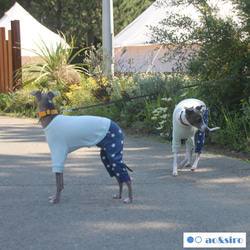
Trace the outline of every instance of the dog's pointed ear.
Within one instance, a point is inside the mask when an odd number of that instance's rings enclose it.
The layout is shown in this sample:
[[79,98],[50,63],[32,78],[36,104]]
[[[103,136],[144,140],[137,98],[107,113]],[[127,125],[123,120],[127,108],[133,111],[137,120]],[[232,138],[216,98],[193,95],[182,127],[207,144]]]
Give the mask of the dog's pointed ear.
[[202,105],[198,106],[197,105],[195,109],[198,109],[200,111],[202,109]]
[[183,108],[185,109],[187,114],[189,114],[193,112],[194,111],[194,107],[189,108],[185,107]]
[[51,99],[54,99],[52,98],[56,97],[61,95],[54,91],[49,91],[48,94]]
[[34,96],[39,100],[41,97],[41,91],[37,90],[35,90],[29,93],[29,94]]

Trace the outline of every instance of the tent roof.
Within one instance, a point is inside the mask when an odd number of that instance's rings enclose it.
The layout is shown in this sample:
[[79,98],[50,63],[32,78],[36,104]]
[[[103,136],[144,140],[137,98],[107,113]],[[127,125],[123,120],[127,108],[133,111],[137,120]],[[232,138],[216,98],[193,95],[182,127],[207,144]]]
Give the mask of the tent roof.
[[[139,16],[118,34],[114,37],[114,47],[139,46],[144,46],[151,41],[151,35],[152,31],[150,30],[149,26],[159,26],[160,21],[174,13],[176,13],[189,16],[196,21],[199,22],[199,17],[200,13],[197,12],[192,5],[186,6],[171,6],[171,0],[165,0],[162,5],[156,4],[162,1],[156,1],[149,7]],[[233,13],[233,7],[231,3],[225,1],[219,0],[208,0],[214,6],[219,6],[219,13],[220,17],[224,18],[228,16],[232,17],[234,19],[237,17]]]
[[8,32],[11,28],[11,21],[20,20],[21,45],[22,50],[21,51],[21,56],[37,56],[37,55],[27,50],[35,50],[40,52],[39,47],[44,47],[42,41],[44,42],[49,49],[55,49],[59,43],[63,40],[59,35],[53,32],[44,26],[40,23],[34,18],[21,6],[16,2],[4,15],[0,20],[0,27],[5,27],[6,33],[6,37],[8,37]]

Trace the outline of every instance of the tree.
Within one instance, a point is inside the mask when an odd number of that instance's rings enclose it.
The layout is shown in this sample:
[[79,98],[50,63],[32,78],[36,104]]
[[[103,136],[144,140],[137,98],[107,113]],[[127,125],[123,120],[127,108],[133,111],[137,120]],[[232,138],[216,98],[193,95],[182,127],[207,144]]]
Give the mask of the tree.
[[[102,0],[45,0],[41,1],[19,0],[19,3],[33,16],[39,21],[54,32],[62,31],[70,40],[71,36],[75,36],[75,45],[82,47],[99,44],[102,40]],[[119,32],[131,22],[155,0],[113,0],[114,10],[114,23],[115,35]],[[2,0],[0,3],[0,15],[2,15],[14,4],[15,0]]]
[[114,12],[114,31],[115,35],[117,34],[130,23],[137,17],[147,8],[155,1],[153,0],[113,0]]
[[[250,66],[249,37],[249,33],[243,32],[249,26],[240,26],[231,18],[224,19],[219,17],[217,8],[210,5],[211,1],[199,0],[172,0],[172,4],[176,5],[187,6],[192,5],[199,15],[199,22],[193,20],[190,16],[175,14],[161,21],[162,26],[152,27],[154,33],[152,42],[160,42],[171,49],[166,59],[179,58],[175,69],[179,71],[184,71],[195,77],[201,82],[220,79],[250,73]],[[211,102],[221,102],[238,97],[249,92],[250,88],[249,83],[247,78],[242,78],[235,81],[228,81],[222,84],[221,83],[202,87],[201,93],[208,98],[208,93],[211,93]],[[237,7],[242,9],[246,8],[247,4],[244,5],[244,1],[237,0],[238,4]],[[249,9],[248,14],[241,16],[245,23],[249,23]],[[163,4],[167,4],[166,0]]]
[[244,31],[248,33],[248,36],[250,36],[250,3],[249,1],[241,0],[233,0],[233,3],[235,3],[238,10],[240,10],[239,13],[238,13],[241,19],[241,24],[243,28]]

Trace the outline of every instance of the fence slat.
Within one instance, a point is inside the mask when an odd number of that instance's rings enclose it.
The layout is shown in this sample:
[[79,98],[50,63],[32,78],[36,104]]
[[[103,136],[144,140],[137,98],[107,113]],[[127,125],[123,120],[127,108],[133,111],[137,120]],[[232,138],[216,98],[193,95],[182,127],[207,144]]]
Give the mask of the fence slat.
[[5,40],[3,44],[4,46],[3,56],[4,58],[4,93],[8,93],[8,64],[7,66],[8,58],[8,53],[7,44],[7,40]]
[[11,30],[9,30],[8,33],[8,87],[9,91],[12,91],[13,89],[13,68],[12,51],[12,37]]
[[[20,20],[11,21],[11,30],[8,30],[8,40],[6,40],[5,35],[5,28],[0,26],[0,93],[8,93],[14,90],[13,89],[21,86],[21,68],[22,64],[21,57],[21,47],[20,24]],[[18,71],[20,74],[19,78],[15,77],[15,76]]]
[[0,93],[4,93],[4,83],[5,85],[4,80],[4,56],[3,58],[4,48],[5,32],[5,28],[2,28],[1,26],[0,31]]
[[16,74],[19,69],[20,71],[21,65],[21,46],[20,27],[20,21],[18,20],[14,20],[16,21],[11,21],[12,40],[12,45],[13,61],[13,65],[14,79],[13,86],[14,88],[18,87],[19,89],[18,83],[21,83],[21,78],[18,78],[17,80]]

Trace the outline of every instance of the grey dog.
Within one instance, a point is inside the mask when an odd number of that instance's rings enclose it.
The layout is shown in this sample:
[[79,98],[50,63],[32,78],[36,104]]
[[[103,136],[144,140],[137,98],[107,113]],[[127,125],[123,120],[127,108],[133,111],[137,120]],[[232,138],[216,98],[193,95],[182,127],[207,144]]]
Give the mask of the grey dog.
[[57,191],[55,196],[49,197],[49,201],[54,204],[59,202],[62,189],[64,188],[63,173],[63,169],[67,156],[67,154],[82,147],[90,147],[96,145],[101,148],[101,159],[111,177],[115,177],[119,186],[119,194],[113,196],[114,199],[118,199],[122,198],[123,184],[125,182],[128,188],[128,198],[124,199],[124,203],[132,203],[132,190],[131,179],[126,169],[132,170],[122,161],[123,151],[123,142],[124,136],[119,126],[109,119],[104,117],[92,116],[69,116],[59,115],[53,102],[53,98],[60,95],[54,91],[50,91],[46,94],[36,90],[29,93],[36,97],[39,118],[46,135],[46,139],[49,145],[52,159],[53,171],[56,177],[56,181]]

